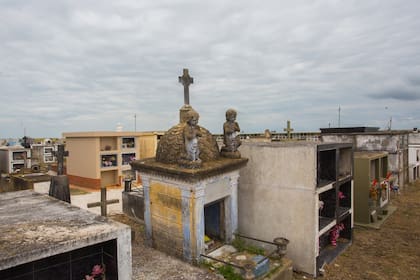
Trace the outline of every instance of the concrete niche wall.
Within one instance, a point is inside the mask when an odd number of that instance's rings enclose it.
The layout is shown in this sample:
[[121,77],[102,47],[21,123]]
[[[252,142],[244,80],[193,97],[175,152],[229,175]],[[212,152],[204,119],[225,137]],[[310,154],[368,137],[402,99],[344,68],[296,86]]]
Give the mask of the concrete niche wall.
[[[313,275],[317,275],[320,268],[325,262],[329,262],[351,244],[353,223],[352,208],[352,179],[353,153],[351,144],[321,144],[313,142],[291,142],[253,143],[245,143],[240,147],[241,155],[250,159],[247,166],[240,171],[238,194],[238,227],[240,233],[247,236],[269,241],[277,237],[284,237],[290,240],[287,250],[287,256],[293,260],[294,268]],[[329,233],[335,226],[341,223],[345,224],[344,239],[340,246],[333,247],[328,241]],[[346,193],[347,201],[339,201],[338,192]],[[320,201],[325,204],[325,212],[320,211]]]
[[240,173],[238,194],[239,232],[243,234],[269,241],[277,237],[285,237],[290,240],[287,256],[292,259],[295,266],[300,270],[314,274],[316,254],[316,245],[314,241],[317,231],[314,221],[317,220],[317,202],[314,198],[317,174],[316,169],[316,145],[308,142],[300,144],[254,143],[244,143],[241,147],[241,154],[250,159],[247,166]]

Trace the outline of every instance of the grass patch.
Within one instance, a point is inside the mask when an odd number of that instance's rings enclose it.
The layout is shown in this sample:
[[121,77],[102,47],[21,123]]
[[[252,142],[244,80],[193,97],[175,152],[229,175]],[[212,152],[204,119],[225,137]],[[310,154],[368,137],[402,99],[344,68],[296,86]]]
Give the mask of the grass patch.
[[239,251],[246,251],[252,254],[259,255],[264,255],[265,252],[264,249],[254,246],[246,244],[244,240],[242,238],[238,238],[238,237],[233,240],[232,245],[233,246]]
[[225,265],[220,267],[216,270],[227,280],[243,280],[242,276],[240,274],[236,273],[233,267],[229,265]]

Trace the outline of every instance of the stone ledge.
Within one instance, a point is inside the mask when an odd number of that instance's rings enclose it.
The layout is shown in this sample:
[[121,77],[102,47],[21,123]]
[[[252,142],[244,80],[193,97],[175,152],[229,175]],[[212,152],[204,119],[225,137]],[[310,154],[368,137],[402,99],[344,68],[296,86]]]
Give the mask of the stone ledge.
[[212,161],[203,163],[201,168],[191,169],[183,168],[176,164],[170,164],[158,162],[153,157],[148,159],[133,161],[131,165],[134,170],[155,175],[166,176],[176,179],[186,181],[193,183],[214,176],[220,175],[220,174],[239,169],[245,166],[248,161],[247,158],[232,159],[228,158],[222,158]]

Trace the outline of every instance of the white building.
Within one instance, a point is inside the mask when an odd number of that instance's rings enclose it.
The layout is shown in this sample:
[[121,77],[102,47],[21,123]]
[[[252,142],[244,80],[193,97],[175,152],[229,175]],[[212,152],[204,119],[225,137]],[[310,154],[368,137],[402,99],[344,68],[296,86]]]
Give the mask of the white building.
[[57,160],[55,156],[55,151],[56,153],[58,144],[53,142],[52,140],[47,138],[48,139],[44,139],[41,143],[31,144],[31,150],[32,154],[31,161],[33,166],[36,165],[39,167],[49,165],[56,162]]
[[411,182],[420,178],[420,133],[416,130],[409,134],[409,145],[408,143],[409,151],[409,181]]
[[19,171],[23,168],[31,168],[31,150],[20,146],[4,146],[0,148],[0,173],[7,173],[5,174],[13,173]]

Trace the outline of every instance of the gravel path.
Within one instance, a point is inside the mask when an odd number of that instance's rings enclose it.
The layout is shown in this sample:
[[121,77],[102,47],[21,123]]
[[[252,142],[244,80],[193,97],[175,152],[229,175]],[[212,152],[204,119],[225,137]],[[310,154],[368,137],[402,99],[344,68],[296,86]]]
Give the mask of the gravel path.
[[129,225],[134,233],[134,239],[132,242],[132,259],[133,279],[138,280],[159,280],[163,279],[174,280],[182,279],[187,280],[204,279],[213,280],[219,280],[224,278],[211,272],[189,264],[178,259],[167,255],[164,253],[151,248],[144,245],[143,232],[144,234],[144,225],[133,221],[133,220],[122,214],[115,214],[110,216],[110,218],[119,222]]

